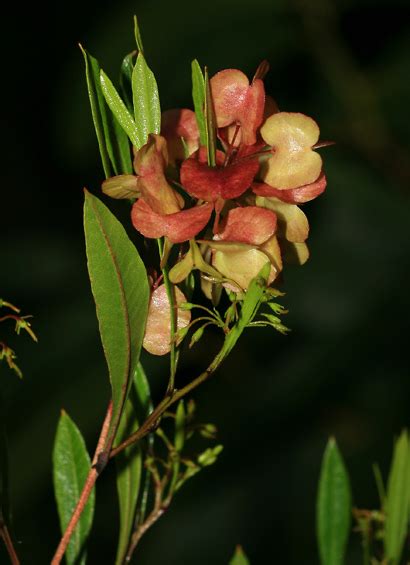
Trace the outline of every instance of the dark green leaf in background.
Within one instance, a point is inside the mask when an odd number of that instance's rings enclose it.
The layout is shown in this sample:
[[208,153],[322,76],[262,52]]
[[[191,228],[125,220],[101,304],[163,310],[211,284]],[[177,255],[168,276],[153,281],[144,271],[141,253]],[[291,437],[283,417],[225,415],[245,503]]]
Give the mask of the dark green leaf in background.
[[122,225],[102,202],[85,190],[84,222],[88,267],[92,290],[95,302],[101,338],[109,372],[112,391],[113,410],[110,430],[107,440],[108,447],[112,444],[130,384],[130,380],[137,366],[144,334],[149,300],[149,286],[145,267],[135,247],[129,239]]
[[159,134],[161,126],[161,111],[157,84],[153,73],[148,66],[142,53],[140,52],[133,70],[132,79],[132,85],[135,121],[138,134],[138,143],[135,144],[138,149],[147,142],[148,135],[152,133]]
[[409,518],[410,472],[409,442],[407,431],[403,431],[395,444],[392,462],[388,480],[386,501],[385,508],[385,535],[384,539],[385,555],[389,564],[394,565],[399,563],[406,535]]
[[322,461],[319,483],[317,503],[317,535],[321,565],[341,565],[344,561],[344,554],[349,534],[351,518],[351,497],[349,480],[344,463],[335,441],[332,437],[328,442]]
[[241,546],[239,545],[235,548],[235,552],[232,558],[229,563],[229,565],[250,565],[250,563],[243,550]]
[[[135,520],[136,508],[141,484],[142,472],[142,452],[139,444],[133,444],[123,451],[116,457],[117,473],[117,489],[119,504],[120,522],[119,537],[116,560],[116,565],[121,565],[124,560]],[[140,421],[144,420],[148,414],[149,392],[146,388],[146,381],[142,366],[138,364],[133,379],[129,395],[126,402],[123,415],[121,419],[116,438],[119,443],[124,440],[132,433],[138,429],[138,419],[137,414],[141,414]]]
[[[91,463],[81,432],[66,412],[62,411],[57,428],[53,452],[53,474],[54,488],[61,529],[64,532],[75,508],[90,469]],[[74,531],[66,551],[67,564],[85,564],[86,560],[85,551],[85,545],[92,526],[95,502],[95,491],[92,490],[88,501],[83,511],[77,526]]]
[[133,51],[125,56],[122,62],[120,74],[120,84],[122,97],[130,114],[133,114],[132,86],[132,74],[137,54],[137,51]]
[[204,113],[205,97],[205,82],[203,74],[198,62],[196,59],[191,62],[192,76],[192,95],[197,123],[200,135],[200,144],[206,147],[207,139],[205,117]]

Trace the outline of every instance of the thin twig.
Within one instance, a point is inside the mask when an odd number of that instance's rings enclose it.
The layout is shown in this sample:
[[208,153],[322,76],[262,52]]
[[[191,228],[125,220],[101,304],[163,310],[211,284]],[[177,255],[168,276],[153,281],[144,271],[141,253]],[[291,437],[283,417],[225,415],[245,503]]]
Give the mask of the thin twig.
[[157,475],[153,473],[153,476],[155,488],[155,500],[153,509],[144,522],[138,526],[132,535],[125,560],[125,563],[129,563],[137,545],[142,537],[150,527],[152,527],[159,518],[163,515],[169,504],[169,502],[162,501],[163,488],[163,484]]
[[50,565],[59,565],[64,555],[69,542],[76,527],[97,479],[104,467],[108,459],[102,465],[101,457],[104,453],[104,449],[110,425],[112,413],[112,402],[110,402],[107,411],[101,430],[100,436],[97,445],[91,467],[86,480],[78,502],[53,558]]
[[154,430],[159,420],[167,409],[200,385],[212,375],[224,358],[225,348],[224,346],[208,368],[191,382],[181,389],[175,390],[172,396],[167,396],[161,401],[141,427],[119,445],[111,450],[109,457],[110,459],[114,457],[129,446],[138,441]]
[[10,560],[11,565],[20,565],[20,562],[16,552],[10,535],[7,526],[4,521],[2,516],[0,513],[0,536],[3,540],[8,553]]

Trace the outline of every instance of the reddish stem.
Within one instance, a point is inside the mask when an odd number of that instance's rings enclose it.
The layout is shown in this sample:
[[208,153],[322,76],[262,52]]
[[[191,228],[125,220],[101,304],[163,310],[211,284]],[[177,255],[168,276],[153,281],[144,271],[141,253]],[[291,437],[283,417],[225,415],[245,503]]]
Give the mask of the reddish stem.
[[8,553],[10,560],[11,565],[20,565],[20,562],[16,552],[10,535],[8,529],[6,525],[0,515],[0,536],[3,540]]
[[102,427],[100,435],[93,459],[91,468],[89,472],[78,502],[57,549],[50,565],[59,565],[64,555],[72,535],[76,527],[97,479],[102,470],[100,463],[100,456],[103,456],[107,437],[110,425],[112,413],[112,402],[110,402],[107,411]]

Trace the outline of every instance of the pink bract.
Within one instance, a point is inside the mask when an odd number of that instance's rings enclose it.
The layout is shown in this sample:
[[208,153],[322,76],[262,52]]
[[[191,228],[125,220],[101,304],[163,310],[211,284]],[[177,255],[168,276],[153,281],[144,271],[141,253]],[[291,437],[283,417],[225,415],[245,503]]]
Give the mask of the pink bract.
[[292,204],[301,204],[312,200],[324,192],[327,184],[325,175],[322,173],[318,179],[315,182],[292,189],[277,189],[265,183],[253,183],[252,190],[257,196],[271,197],[275,197],[285,202]]
[[181,139],[182,137],[190,155],[199,148],[199,132],[195,114],[191,109],[171,109],[162,113],[161,126],[161,134],[167,141],[169,157],[170,162],[174,164],[177,160],[181,161],[185,159],[185,152],[183,143]]
[[210,83],[214,105],[217,123],[218,128],[229,126],[234,123],[239,123],[241,127],[241,142],[246,145],[253,145],[256,141],[256,133],[263,120],[265,97],[264,86],[262,80],[256,78],[250,86],[248,79],[245,74],[236,69],[227,69],[219,72],[211,78]]
[[192,239],[205,227],[209,220],[213,209],[212,204],[206,204],[172,214],[162,215],[156,213],[152,209],[143,199],[139,199],[133,206],[131,212],[131,219],[134,227],[144,236],[150,238],[157,238],[165,236],[173,243],[180,243]]
[[244,208],[235,208],[230,210],[227,215],[222,231],[217,234],[213,239],[218,240],[246,243],[252,245],[261,245],[265,242],[275,233],[277,221],[275,213],[265,208],[254,206],[249,206]]
[[250,186],[259,168],[259,161],[255,158],[249,158],[234,162],[226,167],[221,166],[209,167],[207,163],[200,160],[198,153],[183,162],[180,173],[181,183],[188,193],[197,198],[210,202],[215,202],[218,198],[227,199],[237,198],[243,194]]

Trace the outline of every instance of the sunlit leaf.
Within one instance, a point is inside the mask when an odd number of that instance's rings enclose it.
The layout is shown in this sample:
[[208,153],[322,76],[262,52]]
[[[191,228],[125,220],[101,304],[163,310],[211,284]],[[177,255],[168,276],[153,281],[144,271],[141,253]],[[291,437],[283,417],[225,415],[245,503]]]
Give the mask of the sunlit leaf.
[[148,66],[142,53],[140,52],[133,70],[132,79],[133,100],[134,104],[135,122],[138,134],[138,143],[134,144],[138,149],[147,142],[149,133],[159,134],[161,127],[161,114],[159,97],[157,84],[153,73]]
[[[54,488],[60,522],[61,532],[65,531],[79,498],[91,466],[91,462],[81,433],[66,412],[62,411],[57,428],[53,452],[53,474]],[[95,502],[95,492],[93,489],[72,536],[66,551],[67,564],[86,564],[85,545],[92,526]]]
[[108,105],[118,122],[130,139],[133,145],[139,147],[142,145],[140,142],[139,132],[133,118],[127,108],[111,81],[102,69],[100,72],[100,82],[102,91],[105,99]]
[[345,466],[335,441],[332,437],[328,442],[322,461],[317,500],[317,535],[321,565],[342,565],[344,561],[344,554],[349,534],[351,518],[351,497],[349,480]]
[[197,60],[196,59],[191,62],[192,76],[192,94],[196,119],[200,135],[200,141],[201,145],[205,146],[207,142],[205,117],[204,113],[205,97],[205,83],[203,73]]
[[388,479],[385,509],[385,535],[384,539],[385,551],[385,555],[390,565],[396,565],[400,560],[406,535],[409,516],[409,490],[410,484],[409,475],[410,471],[409,450],[409,441],[407,431],[403,431],[395,444],[392,462]]
[[144,334],[149,300],[149,286],[145,267],[135,247],[129,239],[122,225],[100,200],[85,191],[84,221],[88,267],[92,290],[95,300],[100,333],[104,351],[109,370],[112,392],[113,408],[112,419],[106,445],[110,446],[114,438],[132,376],[137,366]]

